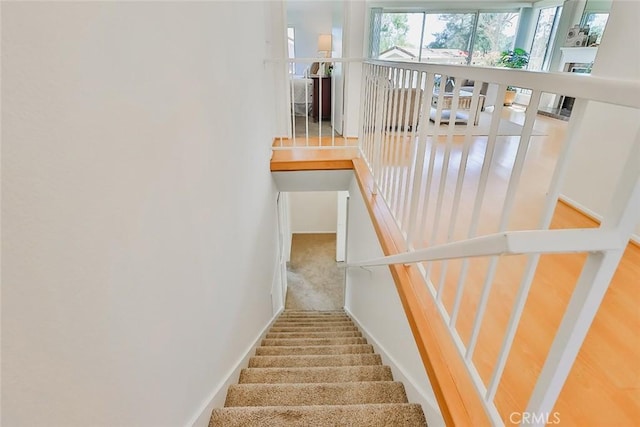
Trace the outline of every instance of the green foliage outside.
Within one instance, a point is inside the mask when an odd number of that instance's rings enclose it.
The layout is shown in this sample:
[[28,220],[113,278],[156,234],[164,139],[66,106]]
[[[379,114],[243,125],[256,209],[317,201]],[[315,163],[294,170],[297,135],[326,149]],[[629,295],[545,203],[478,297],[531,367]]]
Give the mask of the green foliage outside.
[[435,40],[426,47],[432,48],[449,48],[467,51],[473,50],[472,62],[476,65],[495,65],[499,52],[510,48],[514,41],[514,36],[506,36],[505,30],[513,25],[514,20],[519,15],[516,13],[479,13],[478,18],[477,29],[472,47],[470,46],[471,42],[472,31],[475,25],[475,14],[442,14],[439,20],[447,22],[444,30],[438,33],[433,33]]
[[502,67],[518,69],[524,68],[529,62],[529,55],[524,49],[516,48],[512,50],[507,50],[502,52],[497,64]]
[[428,48],[437,49],[457,49],[468,52],[473,26],[474,28],[475,14],[441,14],[439,20],[447,22],[444,30],[438,33],[431,33],[436,39],[427,45]]
[[406,37],[409,30],[407,13],[384,13],[381,18],[380,41],[380,46],[379,51],[383,52],[394,46],[407,46],[407,42]]
[[[473,13],[461,13],[439,14],[438,19],[446,24],[442,31],[431,34],[436,38],[425,47],[436,49],[456,49],[467,52],[473,51],[472,63],[478,65],[497,65],[500,52],[511,48],[515,36],[506,31],[517,21],[518,13],[508,13],[500,12],[488,13],[482,12],[477,15]],[[406,41],[409,28],[407,13],[383,13],[381,18],[380,45],[379,53],[394,46],[407,47],[415,47]],[[478,15],[477,30],[471,47],[473,30],[476,25],[476,17]],[[426,28],[427,33],[430,28]]]

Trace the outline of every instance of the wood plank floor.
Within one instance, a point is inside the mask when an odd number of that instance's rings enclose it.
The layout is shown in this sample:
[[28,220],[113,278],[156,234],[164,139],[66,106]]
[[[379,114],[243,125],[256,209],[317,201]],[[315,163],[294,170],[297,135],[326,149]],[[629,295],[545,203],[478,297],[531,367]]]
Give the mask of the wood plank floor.
[[[554,410],[558,413],[561,426],[640,426],[640,247],[630,244],[627,249]],[[541,258],[507,365],[496,395],[496,404],[506,425],[514,425],[510,419],[511,413],[524,410],[585,260],[585,254],[571,255],[548,255]],[[522,229],[535,226],[541,213],[545,189],[548,185],[566,130],[566,122],[539,116],[535,126],[546,135],[533,136],[509,229]],[[503,258],[499,262],[473,359],[483,380],[488,384],[499,351],[526,260],[524,256]],[[510,172],[516,137],[502,137],[494,158],[495,170],[488,183],[486,203],[482,207],[479,233],[495,231],[504,198],[506,178]],[[469,274],[457,324],[463,342],[468,342],[489,263],[489,259],[476,259],[469,264]],[[302,162],[309,168],[330,164],[342,156],[342,161],[348,162],[349,153],[340,153],[336,150],[307,150],[303,153],[274,152],[273,165]],[[461,261],[450,261],[445,268],[444,263],[434,263],[430,267],[432,281],[443,286],[443,302],[450,312],[453,305]],[[557,203],[551,228],[596,227],[595,222],[566,204]],[[463,204],[468,203],[482,166],[478,158],[483,152],[485,141],[476,137],[465,180],[469,193],[463,193]],[[469,220],[471,209],[462,210],[459,222],[464,225],[455,232],[456,238],[463,238]],[[431,238],[431,245],[446,239],[446,233],[441,232]],[[446,179],[454,182],[458,171],[451,166]],[[449,190],[443,202],[446,213],[453,195]],[[521,119],[521,113],[513,109],[510,118],[516,122]],[[454,149],[452,159],[458,154]]]
[[289,171],[312,170],[330,170],[353,169],[352,159],[359,156],[358,148],[352,147],[329,149],[325,149],[303,148],[299,147],[290,149],[274,150],[270,164],[271,171]]

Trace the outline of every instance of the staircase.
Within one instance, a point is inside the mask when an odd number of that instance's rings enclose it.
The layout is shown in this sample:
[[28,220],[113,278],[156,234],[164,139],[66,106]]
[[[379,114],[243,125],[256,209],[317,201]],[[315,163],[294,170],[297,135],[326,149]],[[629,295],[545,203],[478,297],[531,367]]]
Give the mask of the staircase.
[[403,384],[393,381],[390,367],[382,365],[380,357],[366,341],[352,321],[343,311],[285,311],[276,321],[254,356],[250,359],[248,368],[242,370],[238,384],[230,386],[224,408],[214,409],[209,426],[373,426],[427,426],[421,405],[408,403]]

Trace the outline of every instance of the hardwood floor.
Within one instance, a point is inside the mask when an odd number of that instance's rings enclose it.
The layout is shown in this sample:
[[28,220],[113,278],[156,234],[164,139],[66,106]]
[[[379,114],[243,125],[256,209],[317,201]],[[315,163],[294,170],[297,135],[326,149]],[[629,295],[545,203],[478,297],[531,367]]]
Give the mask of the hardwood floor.
[[[555,407],[562,426],[634,426],[640,424],[640,287],[640,247],[629,244]],[[524,410],[586,258],[584,254],[548,255],[541,257],[510,355],[495,398],[496,404],[506,425],[511,425],[510,414]],[[567,123],[538,115],[535,126],[545,134],[532,137],[508,228],[512,230],[536,227],[541,214],[544,198],[566,129]],[[487,383],[491,377],[526,261],[524,256],[502,257],[498,263],[473,358],[481,378]],[[517,137],[499,137],[494,156],[493,166],[487,182],[486,198],[480,211],[478,234],[496,231],[517,144]],[[469,262],[469,269],[457,324],[462,341],[468,344],[490,259],[476,259]],[[465,238],[468,232],[473,203],[482,166],[481,158],[486,144],[486,138],[474,137],[461,195],[462,206],[453,233],[454,239]],[[446,241],[454,193],[463,139],[454,139],[450,154],[451,158],[445,178],[446,183],[438,227],[434,234],[429,226],[423,227],[423,238],[413,243],[418,246]],[[462,260],[430,264],[430,276],[436,287],[442,286],[442,302],[452,312]],[[596,222],[561,202],[556,205],[551,228],[596,227]],[[431,189],[431,199],[421,201],[427,224],[432,223],[436,215],[434,197],[438,190],[440,170],[436,170]],[[405,162],[412,155],[408,150],[399,150],[394,165],[388,162],[388,173],[401,177],[407,170]],[[308,151],[302,155],[307,160],[321,154],[319,161],[331,162],[330,157],[339,154]],[[445,155],[444,140],[437,140],[433,153],[440,159]],[[518,123],[523,114],[515,109],[509,112],[510,119]],[[392,207],[400,206],[398,195],[391,195]],[[286,155],[275,152],[273,160]],[[290,154],[289,161],[297,155]]]
[[[640,423],[640,247],[629,244],[555,408],[563,426],[634,426]],[[496,404],[506,425],[515,425],[509,421],[511,413],[524,411],[557,329],[586,259],[586,254],[564,254],[541,257],[508,360],[495,398]],[[506,229],[513,230],[536,228],[543,210],[544,200],[566,131],[566,123],[539,115],[535,125],[547,135],[532,137],[510,220]],[[500,257],[495,273],[473,360],[484,383],[489,384],[527,260],[525,256]],[[479,215],[478,235],[497,231],[517,144],[518,137],[498,137],[493,163],[488,176],[486,196]],[[490,261],[487,257],[470,260],[457,326],[461,339],[468,345]],[[465,171],[458,222],[452,229],[455,240],[467,237],[473,204],[481,171],[486,139],[476,137],[473,142],[469,162]],[[447,173],[439,228],[434,232],[425,226],[422,242],[415,242],[416,246],[446,242],[461,147],[461,140],[453,147]],[[443,302],[451,314],[463,261],[449,261],[430,264],[430,277],[438,289],[442,285]],[[550,228],[569,228],[596,227],[597,223],[561,201],[555,208]],[[435,221],[435,202],[431,200],[425,205],[427,225]],[[430,198],[435,198],[440,181],[440,169],[435,169]],[[444,154],[444,139],[436,143],[436,155],[440,160]],[[509,119],[517,122],[521,119],[519,111],[511,111]]]
[[353,169],[352,159],[359,156],[359,150],[355,147],[345,148],[325,149],[303,148],[295,148],[279,150],[274,150],[270,164],[271,171],[289,171],[312,170],[330,170]]

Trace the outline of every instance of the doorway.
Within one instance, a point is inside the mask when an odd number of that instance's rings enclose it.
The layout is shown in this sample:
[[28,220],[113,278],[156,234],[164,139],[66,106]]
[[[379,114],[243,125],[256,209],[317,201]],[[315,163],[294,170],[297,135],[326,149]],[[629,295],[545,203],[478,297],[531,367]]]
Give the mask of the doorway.
[[310,192],[288,192],[289,208],[289,225],[291,233],[291,254],[286,270],[287,289],[284,309],[297,310],[338,310],[344,307],[344,280],[345,274],[342,262],[346,252],[346,202],[349,192],[325,191],[314,191]]

